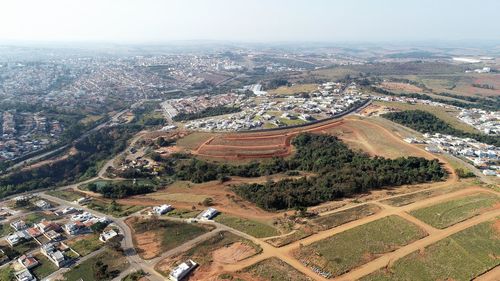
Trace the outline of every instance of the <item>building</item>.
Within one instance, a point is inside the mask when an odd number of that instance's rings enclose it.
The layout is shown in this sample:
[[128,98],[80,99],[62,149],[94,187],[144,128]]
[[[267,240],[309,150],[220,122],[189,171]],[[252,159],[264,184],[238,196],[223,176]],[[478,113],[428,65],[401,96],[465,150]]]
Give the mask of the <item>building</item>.
[[18,261],[24,268],[29,269],[30,269],[38,265],[39,263],[39,261],[38,261],[34,258],[31,256],[23,255],[18,258]]
[[35,205],[36,206],[42,209],[50,209],[52,207],[51,204],[44,200],[39,200],[34,203]]
[[100,241],[105,242],[117,236],[118,234],[115,230],[111,229],[109,230],[104,231],[100,234],[99,239]]
[[64,231],[68,234],[71,235],[76,235],[88,231],[88,229],[82,222],[78,221],[75,222],[69,223],[68,223],[63,226]]
[[490,169],[486,170],[483,170],[482,173],[487,176],[494,176],[496,175],[496,171],[492,170],[488,170]]
[[19,271],[14,274],[16,279],[16,280],[21,281],[37,281],[36,277],[35,277],[31,274],[29,270],[25,269],[26,270]]
[[54,230],[51,230],[44,233],[43,234],[44,236],[51,241],[58,241],[63,239],[62,235]]
[[80,205],[84,205],[90,203],[91,199],[90,197],[82,197],[78,199],[73,202]]
[[15,221],[11,223],[10,222],[10,226],[16,230],[17,231],[22,230],[27,228],[27,227],[26,223],[22,220],[17,220]]
[[61,267],[68,261],[65,257],[63,253],[57,248],[58,244],[54,243],[48,243],[41,246],[40,251],[43,254],[52,262],[57,266],[60,268]]
[[211,207],[201,213],[199,216],[200,219],[209,220],[216,216],[219,212],[214,208]]
[[173,210],[173,207],[171,205],[163,204],[165,205],[157,206],[153,207],[153,213],[157,214],[158,215],[162,215],[169,212],[169,211]]
[[42,221],[36,224],[36,227],[43,233],[53,230],[55,231],[59,231],[61,228],[58,224],[50,221],[44,220],[42,220]]
[[197,265],[194,261],[190,260],[186,261],[187,262],[182,263],[172,270],[172,271],[169,276],[169,279],[173,281],[177,281],[181,280],[191,272]]
[[27,231],[21,230],[23,231],[18,231],[6,237],[6,241],[10,244],[8,245],[14,246],[18,244],[28,240],[32,238],[28,233]]

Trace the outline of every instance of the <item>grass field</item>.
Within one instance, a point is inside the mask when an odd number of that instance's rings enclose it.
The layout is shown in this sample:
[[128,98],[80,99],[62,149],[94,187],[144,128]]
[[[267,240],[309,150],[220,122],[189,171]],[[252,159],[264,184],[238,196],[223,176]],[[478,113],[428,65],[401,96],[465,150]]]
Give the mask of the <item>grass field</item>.
[[111,205],[111,202],[94,199],[87,205],[87,207],[96,211],[100,212],[116,217],[120,217],[127,216],[134,213],[139,211],[145,208],[144,206],[134,205],[125,205],[116,203]]
[[374,104],[377,105],[390,107],[395,108],[402,110],[422,110],[430,113],[436,116],[453,127],[459,130],[466,131],[464,132],[479,133],[476,129],[469,125],[460,121],[456,116],[458,113],[458,111],[450,109],[441,108],[428,105],[393,102],[375,101]]
[[[119,253],[108,248],[106,251],[81,263],[81,264],[76,266],[69,271],[64,274],[65,281],[76,281],[82,279],[86,281],[101,281],[110,280],[119,275],[119,273],[127,268],[129,264],[125,257]],[[104,264],[108,266],[106,271],[108,276],[96,276],[96,270],[95,265],[97,261],[101,261]]]
[[187,149],[193,150],[197,148],[200,145],[212,137],[216,135],[211,133],[198,132],[194,132],[176,141],[177,145],[183,147]]
[[259,280],[280,281],[308,281],[312,280],[285,262],[277,258],[271,258],[262,261],[251,266],[243,270],[242,272],[248,273],[255,277]]
[[382,199],[381,203],[386,204],[393,206],[398,207],[404,206],[421,200],[455,191],[470,185],[469,183],[465,183],[461,184],[457,184],[448,187],[430,190],[426,190],[419,192],[409,194],[383,200]]
[[174,209],[166,214],[166,216],[172,217],[183,218],[193,218],[197,216],[200,212],[199,210],[195,210],[179,209]]
[[37,266],[31,270],[32,274],[34,274],[37,279],[40,280],[48,276],[54,272],[58,270],[58,267],[53,263],[44,255],[40,253],[39,253],[34,256],[34,258],[40,262],[40,265]]
[[498,225],[500,221],[497,219],[495,223],[490,221],[472,227],[457,233],[425,248],[422,252],[415,252],[395,262],[390,268],[381,270],[367,276],[361,280],[365,281],[406,280],[415,280],[416,276],[420,281],[451,280],[462,281],[471,280],[490,269],[500,265],[500,235]]
[[1,268],[0,269],[0,281],[10,281],[15,280],[14,273],[14,271],[12,267],[10,266],[5,266]]
[[389,216],[354,228],[317,242],[299,249],[295,254],[298,259],[312,268],[320,268],[323,272],[332,274],[330,276],[337,276],[346,272],[360,265],[375,259],[377,255],[389,252],[408,244],[425,236],[427,234],[415,225],[397,216]]
[[318,225],[321,230],[326,230],[346,223],[352,221],[356,220],[375,214],[381,210],[381,208],[373,204],[365,204],[360,206],[355,207],[345,210],[322,216],[319,217],[312,220],[314,224]]
[[304,92],[307,93],[317,90],[318,85],[316,84],[296,84],[289,87],[287,86],[282,86],[276,89],[270,90],[268,92],[269,94],[276,95],[291,95]]
[[69,246],[81,256],[85,256],[97,250],[103,246],[103,244],[99,239],[99,235],[97,234],[87,234],[89,235],[81,236],[77,237],[77,238],[66,241],[66,244]]
[[58,216],[52,213],[40,212],[35,212],[25,216],[23,219],[27,224],[32,224],[37,223],[44,219],[47,220],[54,220],[59,218]]
[[250,235],[259,238],[274,236],[279,235],[279,233],[277,229],[267,224],[253,220],[246,219],[227,215],[225,214],[219,214],[215,219],[215,221],[223,224]]
[[74,201],[84,196],[85,196],[85,194],[71,190],[53,190],[55,191],[51,191],[45,192],[49,195],[52,196],[68,201]]
[[500,204],[500,197],[487,193],[478,193],[480,194],[471,195],[455,199],[427,207],[410,212],[410,214],[430,225],[442,229],[482,213],[488,209],[492,208],[496,204]]

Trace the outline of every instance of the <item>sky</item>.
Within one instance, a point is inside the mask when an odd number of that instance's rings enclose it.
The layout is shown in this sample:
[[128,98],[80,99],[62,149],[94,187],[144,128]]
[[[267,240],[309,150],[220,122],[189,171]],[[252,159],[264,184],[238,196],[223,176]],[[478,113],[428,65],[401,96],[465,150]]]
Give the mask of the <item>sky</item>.
[[212,40],[242,42],[326,42],[349,41],[377,42],[382,41],[465,40],[469,39],[488,40],[500,40],[499,0],[39,0],[38,0],[0,0],[0,41],[83,42],[148,43],[190,40]]

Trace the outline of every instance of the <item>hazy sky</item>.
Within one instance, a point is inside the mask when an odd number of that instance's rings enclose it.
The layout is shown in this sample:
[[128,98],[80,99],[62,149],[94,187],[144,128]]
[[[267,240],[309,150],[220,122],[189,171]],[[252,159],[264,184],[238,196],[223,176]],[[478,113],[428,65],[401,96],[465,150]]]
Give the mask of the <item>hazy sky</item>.
[[94,41],[117,42],[164,42],[179,40],[280,41],[365,41],[448,40],[477,39],[500,40],[500,0],[245,0],[43,0],[0,0],[0,40],[29,41]]

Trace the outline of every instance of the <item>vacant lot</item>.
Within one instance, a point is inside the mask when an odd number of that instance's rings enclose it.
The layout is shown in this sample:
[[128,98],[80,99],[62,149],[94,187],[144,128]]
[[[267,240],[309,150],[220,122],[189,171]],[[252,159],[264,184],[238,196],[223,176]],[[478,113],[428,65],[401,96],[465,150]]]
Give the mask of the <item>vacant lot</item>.
[[70,189],[66,190],[57,190],[45,192],[49,195],[52,196],[68,201],[74,201],[80,198],[85,196],[86,195],[82,192],[78,192]]
[[116,201],[96,199],[94,198],[87,206],[87,207],[96,211],[111,215],[111,216],[118,217],[128,216],[129,215],[144,209],[144,206],[134,205],[125,205],[114,202]]
[[58,270],[58,267],[52,262],[44,255],[40,253],[38,253],[33,257],[41,263],[30,271],[36,276],[38,280],[41,280],[54,272]]
[[131,218],[126,221],[133,231],[134,237],[133,236],[134,243],[140,255],[145,259],[151,259],[158,256],[162,253],[181,245],[186,242],[193,239],[198,236],[211,231],[213,227],[204,225],[192,224],[156,219],[147,219]]
[[410,214],[432,226],[442,229],[480,214],[494,207],[496,208],[500,207],[500,197],[487,193],[480,193],[478,194],[472,195],[448,201],[410,212]]
[[401,207],[421,200],[455,191],[465,187],[467,184],[456,184],[454,185],[438,189],[426,190],[419,192],[409,194],[383,200],[380,202],[382,203],[397,207]]
[[266,240],[266,242],[276,247],[281,247],[302,239],[312,235],[312,234],[317,233],[315,229],[309,226],[304,226],[297,230],[296,230],[289,234],[273,238]]
[[309,93],[313,91],[317,90],[318,85],[316,84],[296,84],[290,87],[286,86],[282,86],[276,89],[275,89],[268,91],[269,94],[278,95],[292,95],[298,93]]
[[395,262],[390,268],[381,270],[362,279],[366,281],[398,280],[414,280],[418,275],[418,280],[426,281],[443,280],[472,280],[477,276],[490,269],[500,265],[500,219],[493,222],[485,222],[457,233],[434,244],[427,247],[421,252],[415,252]]
[[199,266],[189,280],[207,280],[210,276],[215,275],[219,272],[218,268],[222,265],[227,264],[232,264],[252,256],[261,251],[260,247],[247,240],[228,232],[221,232],[215,236],[195,246],[189,250],[173,258],[168,258],[161,261],[157,264],[156,269],[166,276],[170,273],[171,269],[176,265],[186,260],[191,259],[197,262]]
[[[119,253],[108,248],[106,251],[81,263],[81,264],[76,266],[69,271],[64,274],[65,281],[78,281],[76,280],[94,281],[111,280],[118,275],[129,266],[129,264],[125,257]],[[98,274],[96,271],[97,267],[95,266],[97,262],[101,262],[108,267],[105,271],[105,274]]]
[[414,241],[426,236],[426,233],[415,225],[397,216],[389,216],[357,227],[304,247],[300,248],[295,254],[298,259],[309,267],[319,269],[326,275],[337,276],[346,272],[360,265],[375,259],[378,255],[395,250]]
[[384,125],[383,126],[373,122],[373,119],[365,118],[361,118],[354,116],[347,116],[342,123],[337,126],[323,130],[323,132],[337,136],[351,148],[365,152],[373,156],[381,156],[390,158],[394,158],[408,156],[418,156],[427,158],[431,158],[425,151],[403,141]]
[[[245,269],[240,272],[235,274],[238,277],[233,279],[237,281],[239,277],[243,280],[258,280],[281,281],[308,281],[312,280],[285,262],[277,258],[269,258],[253,265]],[[231,274],[227,274],[227,276],[231,276]]]
[[99,235],[97,234],[88,234],[86,235],[82,235],[74,238],[70,240],[66,241],[66,244],[72,248],[75,251],[82,256],[86,256],[92,252],[97,250],[103,246],[103,244],[99,239]]
[[241,218],[224,214],[219,214],[214,220],[218,222],[255,237],[260,238],[273,236],[280,235],[277,229],[269,225],[259,221]]
[[326,230],[346,223],[352,221],[356,220],[375,214],[381,210],[381,208],[373,204],[365,204],[360,206],[355,207],[345,210],[322,216],[319,217],[312,220],[312,223],[318,225],[321,230]]

